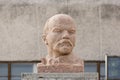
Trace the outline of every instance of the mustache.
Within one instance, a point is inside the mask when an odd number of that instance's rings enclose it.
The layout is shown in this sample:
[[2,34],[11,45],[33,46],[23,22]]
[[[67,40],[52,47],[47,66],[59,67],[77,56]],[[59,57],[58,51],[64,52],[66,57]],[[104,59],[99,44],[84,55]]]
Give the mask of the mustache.
[[57,44],[57,45],[62,44],[66,44],[66,43],[73,47],[73,45],[71,41],[66,39],[64,39],[60,40]]

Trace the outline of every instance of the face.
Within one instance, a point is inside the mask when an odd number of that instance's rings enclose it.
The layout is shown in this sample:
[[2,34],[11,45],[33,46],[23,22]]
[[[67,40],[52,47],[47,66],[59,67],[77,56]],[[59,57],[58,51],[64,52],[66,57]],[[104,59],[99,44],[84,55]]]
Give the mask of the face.
[[75,31],[75,26],[74,22],[70,19],[69,18],[67,19],[62,18],[64,19],[58,19],[54,21],[53,21],[48,25],[50,26],[49,29],[48,33],[46,37],[46,42],[48,43],[47,45],[50,50],[54,52],[56,52],[56,54],[61,55],[67,55],[71,53],[73,49],[73,48],[75,45],[75,35],[76,29]]

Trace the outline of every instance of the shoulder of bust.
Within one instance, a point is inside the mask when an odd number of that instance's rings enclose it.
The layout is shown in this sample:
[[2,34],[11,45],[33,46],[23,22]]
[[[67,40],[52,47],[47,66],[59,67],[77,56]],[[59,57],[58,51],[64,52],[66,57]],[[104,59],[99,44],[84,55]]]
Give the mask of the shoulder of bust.
[[45,65],[47,63],[46,58],[41,58],[40,61],[41,62],[37,64],[37,67],[43,65]]

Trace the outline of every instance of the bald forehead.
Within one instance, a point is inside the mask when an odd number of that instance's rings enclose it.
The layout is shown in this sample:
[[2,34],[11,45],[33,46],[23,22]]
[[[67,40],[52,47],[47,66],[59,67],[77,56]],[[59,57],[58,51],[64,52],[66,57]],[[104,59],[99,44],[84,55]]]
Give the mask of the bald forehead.
[[69,24],[70,23],[74,23],[74,21],[72,17],[68,15],[64,14],[58,14],[54,16],[49,19],[49,22],[53,22],[64,23]]
[[72,17],[68,15],[64,14],[59,14],[55,15],[48,19],[48,20],[45,25],[43,32],[44,34],[48,33],[48,31],[52,29],[52,28],[56,26],[59,27],[60,25],[64,26],[68,25],[72,27],[72,28],[76,28],[75,22],[74,21]]

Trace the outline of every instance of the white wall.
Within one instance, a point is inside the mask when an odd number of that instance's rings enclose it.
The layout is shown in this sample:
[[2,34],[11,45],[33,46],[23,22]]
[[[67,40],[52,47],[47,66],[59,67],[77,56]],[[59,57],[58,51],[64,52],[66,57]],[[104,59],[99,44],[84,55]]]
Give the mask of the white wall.
[[66,13],[70,15],[75,19],[77,25],[77,39],[76,46],[74,50],[75,53],[81,57],[86,60],[104,60],[104,55],[107,54],[120,55],[120,48],[119,50],[120,44],[120,0],[0,0],[0,61],[14,61],[18,60],[25,61],[40,60],[40,57],[46,56],[47,52],[46,47],[42,41],[41,37],[44,24],[47,19],[57,13]]

